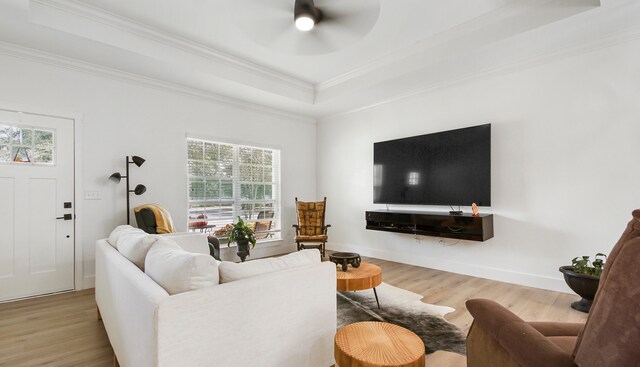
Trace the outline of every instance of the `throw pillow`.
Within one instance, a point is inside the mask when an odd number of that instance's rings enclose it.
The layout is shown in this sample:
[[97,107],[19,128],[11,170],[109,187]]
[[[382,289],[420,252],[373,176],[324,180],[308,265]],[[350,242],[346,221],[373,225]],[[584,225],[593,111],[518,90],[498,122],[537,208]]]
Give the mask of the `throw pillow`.
[[141,231],[127,231],[119,236],[117,243],[117,250],[126,258],[135,264],[139,268],[144,272],[145,259],[150,248],[157,240],[157,236],[150,235],[140,230]]
[[108,242],[112,247],[117,248],[117,242],[119,238],[122,234],[127,233],[133,231],[138,232],[142,230],[133,227],[129,225],[119,225],[112,231],[108,238]]
[[173,241],[167,238],[159,238],[149,251],[145,261],[145,273],[171,295],[215,285],[219,284],[218,263],[214,258],[207,254],[193,253],[185,251]]
[[238,280],[252,277],[272,272],[320,263],[320,255],[318,250],[314,249],[307,249],[280,257],[260,259],[242,263],[225,262],[221,262],[219,266],[220,278],[220,283],[226,283]]

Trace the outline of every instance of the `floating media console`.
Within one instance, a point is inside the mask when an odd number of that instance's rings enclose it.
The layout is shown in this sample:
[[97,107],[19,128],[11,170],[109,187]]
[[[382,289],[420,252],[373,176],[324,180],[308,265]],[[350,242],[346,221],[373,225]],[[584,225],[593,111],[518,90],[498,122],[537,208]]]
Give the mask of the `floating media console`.
[[443,212],[386,211],[366,211],[366,229],[439,237],[453,238],[477,241],[484,241],[493,237],[493,214],[481,214],[475,218],[472,214],[453,215]]

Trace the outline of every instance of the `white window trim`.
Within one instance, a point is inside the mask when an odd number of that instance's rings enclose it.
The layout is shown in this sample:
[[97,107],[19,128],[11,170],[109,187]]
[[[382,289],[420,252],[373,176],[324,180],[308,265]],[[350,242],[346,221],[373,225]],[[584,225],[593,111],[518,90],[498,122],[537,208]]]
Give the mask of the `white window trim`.
[[[265,245],[274,245],[283,241],[282,215],[282,201],[281,192],[282,184],[281,180],[282,172],[282,149],[278,146],[231,139],[208,136],[194,133],[187,133],[185,136],[185,148],[187,183],[187,229],[189,221],[190,199],[189,200],[190,178],[188,168],[188,140],[192,139],[221,144],[232,145],[234,154],[232,181],[233,189],[233,220],[234,224],[239,213],[239,208],[242,204],[241,193],[241,183],[239,175],[240,170],[239,153],[239,147],[245,147],[272,150],[278,151],[277,160],[277,179],[274,178],[273,191],[272,192],[275,211],[273,220],[277,223],[278,228],[269,230],[270,233],[275,233],[275,237],[262,239],[258,239],[257,242]],[[228,246],[234,247],[235,243]],[[213,231],[217,228],[216,226]]]

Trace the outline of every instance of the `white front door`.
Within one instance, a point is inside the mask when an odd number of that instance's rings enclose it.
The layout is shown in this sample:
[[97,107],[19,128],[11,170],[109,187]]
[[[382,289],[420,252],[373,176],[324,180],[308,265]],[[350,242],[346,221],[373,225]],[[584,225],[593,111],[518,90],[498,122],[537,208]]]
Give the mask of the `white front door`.
[[74,120],[5,110],[0,110],[0,302],[20,298],[74,289],[74,214],[75,210],[74,195]]

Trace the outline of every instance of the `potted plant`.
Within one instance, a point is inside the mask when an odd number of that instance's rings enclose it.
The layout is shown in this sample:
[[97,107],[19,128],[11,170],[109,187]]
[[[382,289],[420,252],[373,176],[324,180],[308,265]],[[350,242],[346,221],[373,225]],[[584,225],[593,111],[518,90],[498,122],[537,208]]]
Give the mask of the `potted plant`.
[[228,239],[228,245],[236,241],[238,249],[237,254],[241,259],[243,263],[249,254],[249,243],[251,243],[252,247],[255,247],[256,241],[255,235],[253,230],[251,226],[246,223],[238,215],[238,222],[234,224],[229,232]]
[[602,253],[597,253],[593,261],[590,261],[590,256],[583,256],[572,259],[572,265],[559,267],[559,271],[563,273],[565,281],[570,288],[579,295],[582,299],[571,304],[571,307],[582,312],[588,313],[596,293],[599,283],[600,276],[605,265],[606,255]]

